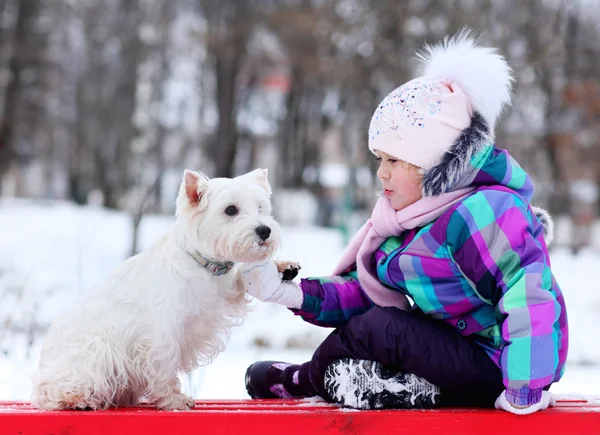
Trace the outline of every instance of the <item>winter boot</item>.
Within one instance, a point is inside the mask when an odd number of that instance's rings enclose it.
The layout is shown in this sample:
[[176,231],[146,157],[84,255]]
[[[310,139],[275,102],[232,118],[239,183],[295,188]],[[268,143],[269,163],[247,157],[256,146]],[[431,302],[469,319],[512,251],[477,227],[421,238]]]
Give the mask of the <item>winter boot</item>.
[[345,358],[334,362],[327,367],[325,375],[325,388],[330,397],[337,403],[346,406],[359,409],[431,409],[440,403],[440,388],[413,374],[394,371],[377,362],[364,360]]
[[300,381],[300,365],[283,362],[271,361],[260,361],[249,366],[246,372],[245,379],[246,390],[251,398],[256,399],[282,398],[286,399],[293,398],[311,397],[315,395],[308,380]]

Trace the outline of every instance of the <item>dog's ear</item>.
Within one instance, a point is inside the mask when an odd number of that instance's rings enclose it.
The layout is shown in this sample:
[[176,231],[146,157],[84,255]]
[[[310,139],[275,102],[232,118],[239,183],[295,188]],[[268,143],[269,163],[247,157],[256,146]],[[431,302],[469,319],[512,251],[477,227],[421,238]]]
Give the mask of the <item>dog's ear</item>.
[[197,172],[185,169],[180,194],[184,193],[190,206],[194,206],[198,205],[203,195],[206,191],[209,178],[204,174],[200,172]]
[[257,169],[252,171],[244,176],[250,177],[260,185],[266,192],[270,197],[272,192],[268,179],[268,169]]

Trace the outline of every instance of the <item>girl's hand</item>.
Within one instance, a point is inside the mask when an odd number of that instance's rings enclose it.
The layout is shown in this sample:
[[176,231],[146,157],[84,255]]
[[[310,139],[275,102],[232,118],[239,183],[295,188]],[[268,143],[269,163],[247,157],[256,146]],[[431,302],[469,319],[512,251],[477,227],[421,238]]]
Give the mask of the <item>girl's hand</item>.
[[500,409],[519,415],[525,415],[533,413],[538,411],[547,409],[550,406],[554,406],[554,399],[551,393],[547,391],[543,391],[541,400],[538,403],[523,407],[511,404],[506,398],[504,390],[496,400],[495,404],[495,408]]
[[303,293],[299,286],[295,283],[288,280],[288,275],[283,281],[281,273],[289,273],[290,267],[282,267],[272,260],[262,263],[242,264],[240,271],[239,279],[241,285],[246,292],[261,301],[277,303],[290,308],[300,309],[303,301]]

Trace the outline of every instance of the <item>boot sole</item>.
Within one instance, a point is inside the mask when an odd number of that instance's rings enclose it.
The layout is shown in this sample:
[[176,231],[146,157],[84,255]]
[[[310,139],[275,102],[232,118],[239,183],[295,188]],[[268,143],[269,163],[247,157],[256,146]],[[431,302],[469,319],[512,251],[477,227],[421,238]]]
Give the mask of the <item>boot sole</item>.
[[440,388],[411,373],[399,373],[388,370],[378,363],[371,361],[347,359],[341,359],[328,366],[325,375],[325,389],[332,399],[341,405],[358,409],[432,409],[439,403]]

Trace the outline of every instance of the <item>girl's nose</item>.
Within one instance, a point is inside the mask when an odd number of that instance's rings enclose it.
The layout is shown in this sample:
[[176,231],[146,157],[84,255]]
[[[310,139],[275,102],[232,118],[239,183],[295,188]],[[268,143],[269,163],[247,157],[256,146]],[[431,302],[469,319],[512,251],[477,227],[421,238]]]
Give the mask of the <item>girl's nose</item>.
[[383,166],[384,165],[380,165],[376,173],[377,177],[383,180],[384,179],[388,179],[389,177],[389,171],[385,170]]

